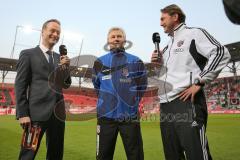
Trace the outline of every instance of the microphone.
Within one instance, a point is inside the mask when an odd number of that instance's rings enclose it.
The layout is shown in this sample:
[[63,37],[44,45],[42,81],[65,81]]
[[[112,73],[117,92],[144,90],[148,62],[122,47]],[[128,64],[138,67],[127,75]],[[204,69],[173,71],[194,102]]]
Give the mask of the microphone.
[[[60,56],[63,56],[67,55],[67,50],[65,45],[60,45],[59,48],[60,58],[62,61],[63,57]],[[63,70],[64,69],[69,68],[65,65],[62,65]]]
[[153,33],[152,38],[152,40],[155,45],[155,50],[157,51],[158,55],[158,59],[162,58],[161,57],[160,53],[160,49],[159,45],[160,41],[161,41],[160,36],[158,32],[154,32],[156,33]]
[[65,45],[60,45],[59,48],[59,52],[61,56],[66,55],[67,55],[67,50]]

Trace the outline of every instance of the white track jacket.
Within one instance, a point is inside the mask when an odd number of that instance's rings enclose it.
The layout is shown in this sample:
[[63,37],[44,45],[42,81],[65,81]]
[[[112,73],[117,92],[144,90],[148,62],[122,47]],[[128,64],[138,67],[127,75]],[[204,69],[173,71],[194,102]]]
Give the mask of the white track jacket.
[[159,95],[160,99],[160,103],[164,103],[169,102],[173,100],[178,97],[179,93],[186,89],[193,83],[194,79],[198,78],[204,80],[207,82],[211,81],[216,78],[221,71],[228,63],[230,59],[230,55],[228,50],[210,35],[206,30],[199,28],[191,28],[182,23],[174,30],[174,34],[166,47],[162,50],[163,58],[163,66],[160,71],[165,73],[160,78],[164,83],[162,94]]

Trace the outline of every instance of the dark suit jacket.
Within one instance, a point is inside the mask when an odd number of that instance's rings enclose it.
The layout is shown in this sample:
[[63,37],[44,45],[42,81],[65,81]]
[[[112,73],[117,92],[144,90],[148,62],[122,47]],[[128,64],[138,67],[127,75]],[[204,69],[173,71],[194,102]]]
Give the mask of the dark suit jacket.
[[60,59],[60,55],[56,53],[53,54],[54,60],[55,68],[54,72],[51,72],[49,64],[45,56],[39,46],[37,47],[21,51],[17,66],[17,75],[15,81],[16,108],[16,114],[17,118],[28,116],[30,117],[32,121],[47,121],[50,117],[54,111],[61,119],[65,120],[65,109],[62,91],[62,88],[68,88],[71,84],[71,80],[69,70],[61,70],[58,66]]

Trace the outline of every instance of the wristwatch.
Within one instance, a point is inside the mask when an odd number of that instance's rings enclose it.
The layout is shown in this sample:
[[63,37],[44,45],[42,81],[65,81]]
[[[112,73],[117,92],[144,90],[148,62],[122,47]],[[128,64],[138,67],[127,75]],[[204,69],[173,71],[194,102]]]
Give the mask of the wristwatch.
[[206,84],[202,82],[201,83],[200,79],[195,79],[194,81],[194,85],[200,86],[202,87]]

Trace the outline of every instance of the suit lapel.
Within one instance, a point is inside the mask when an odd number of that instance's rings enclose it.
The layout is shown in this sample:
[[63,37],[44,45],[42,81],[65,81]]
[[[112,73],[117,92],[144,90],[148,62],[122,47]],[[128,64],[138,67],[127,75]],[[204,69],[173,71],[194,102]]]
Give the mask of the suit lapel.
[[[44,54],[40,48],[41,47],[37,46],[36,49],[38,56],[39,54],[40,59],[44,64],[44,65],[48,66],[49,71],[50,71],[50,67],[48,62]],[[59,61],[60,63],[60,56],[55,52],[53,52],[54,63],[54,67],[57,68],[58,66]]]
[[38,45],[36,48],[37,53],[40,58],[40,59],[44,64],[44,65],[48,66],[49,71],[50,69],[50,67],[48,62],[44,54]]

